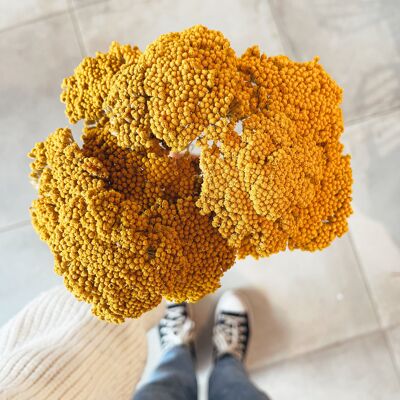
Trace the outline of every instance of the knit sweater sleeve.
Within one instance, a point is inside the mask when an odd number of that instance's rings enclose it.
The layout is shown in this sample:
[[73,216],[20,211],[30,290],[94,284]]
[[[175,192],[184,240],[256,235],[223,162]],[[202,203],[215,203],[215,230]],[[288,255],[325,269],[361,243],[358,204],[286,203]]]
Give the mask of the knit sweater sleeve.
[[35,299],[0,329],[0,400],[12,400],[33,399],[37,400],[48,399],[77,400],[130,399],[145,365],[147,351],[146,330],[159,320],[162,309],[162,305],[141,319],[129,320],[119,326],[101,321],[92,315],[88,305],[78,301],[62,287],[57,287],[44,293]]

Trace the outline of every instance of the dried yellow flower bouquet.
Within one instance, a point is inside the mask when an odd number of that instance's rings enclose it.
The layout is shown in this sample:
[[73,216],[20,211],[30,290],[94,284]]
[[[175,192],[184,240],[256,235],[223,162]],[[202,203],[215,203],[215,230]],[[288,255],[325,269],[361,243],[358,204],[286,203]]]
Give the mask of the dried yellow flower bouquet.
[[[182,32],[162,35],[142,52],[136,47],[112,43],[108,52],[84,59],[71,76],[63,81],[61,99],[66,104],[66,113],[71,123],[84,119],[83,146],[79,147],[68,128],[58,129],[31,151],[31,176],[38,184],[39,195],[31,207],[32,221],[42,240],[46,241],[54,255],[56,272],[64,277],[65,286],[79,299],[91,303],[93,312],[102,319],[118,323],[127,318],[136,318],[157,305],[163,296],[170,300],[194,302],[218,288],[221,276],[233,265],[236,257],[265,257],[286,249],[316,250],[328,246],[334,238],[346,232],[350,207],[352,178],[349,155],[342,155],[343,146],[339,141],[343,126],[340,106],[342,91],[318,63],[318,59],[304,63],[293,62],[284,56],[268,57],[256,47],[250,48],[239,58],[221,33],[202,26],[195,26]],[[191,149],[195,146],[200,150],[198,156]]]

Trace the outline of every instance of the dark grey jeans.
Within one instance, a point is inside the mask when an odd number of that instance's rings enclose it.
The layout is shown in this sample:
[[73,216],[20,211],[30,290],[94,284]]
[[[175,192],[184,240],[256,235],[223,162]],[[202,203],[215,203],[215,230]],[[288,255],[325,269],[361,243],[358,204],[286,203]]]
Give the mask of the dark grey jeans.
[[[148,380],[135,394],[134,400],[197,400],[197,384],[195,372],[195,368],[189,348],[186,346],[177,346],[164,354],[159,364]],[[214,367],[209,380],[209,400],[268,400],[269,398],[255,387],[250,380],[241,362],[229,355],[225,355],[217,361]]]

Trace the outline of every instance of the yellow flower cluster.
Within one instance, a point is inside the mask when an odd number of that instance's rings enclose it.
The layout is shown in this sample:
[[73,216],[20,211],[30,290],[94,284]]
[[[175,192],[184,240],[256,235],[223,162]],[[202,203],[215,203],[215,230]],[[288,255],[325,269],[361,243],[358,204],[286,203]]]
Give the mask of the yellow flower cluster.
[[199,209],[195,206],[196,194],[199,190],[198,160],[187,154],[179,158],[172,158],[165,153],[137,152],[121,148],[105,123],[102,128],[88,128],[83,136],[85,144],[82,149],[75,143],[69,129],[59,129],[43,142],[36,145],[30,154],[34,160],[31,165],[33,179],[39,182],[39,198],[34,201],[31,208],[33,224],[43,240],[48,243],[54,255],[56,272],[64,277],[65,286],[79,299],[93,304],[93,312],[101,318],[114,322],[121,322],[126,318],[135,318],[154,307],[160,302],[162,296],[175,301],[195,301],[218,288],[221,276],[235,261],[235,252],[212,225],[208,217],[200,215]]
[[106,108],[110,110],[109,115],[115,128],[123,137],[124,145],[134,146],[138,143],[146,145],[149,138],[155,137],[163,142],[174,151],[181,151],[202,133],[207,126],[216,122],[222,116],[227,114],[234,97],[239,75],[235,54],[228,41],[220,32],[209,30],[201,25],[179,33],[173,33],[162,35],[146,49],[135,65],[121,71],[106,102]]
[[[85,123],[82,149],[75,143],[69,129],[60,129],[33,149],[32,177],[39,185],[39,198],[33,202],[31,210],[34,226],[54,253],[57,272],[64,276],[66,286],[79,298],[93,304],[94,313],[105,320],[120,322],[129,317],[137,317],[157,304],[162,296],[175,301],[195,301],[218,288],[221,276],[234,262],[236,256],[266,256],[287,249],[320,250],[347,231],[347,219],[351,212],[351,188],[352,180],[349,156],[345,156],[339,140],[343,129],[341,109],[341,90],[316,60],[304,63],[294,62],[283,56],[268,57],[253,46],[238,58],[223,34],[200,26],[195,26],[182,32],[162,35],[142,52],[138,48],[113,42],[108,52],[85,58],[72,75],[63,81],[61,97],[71,124],[83,119]],[[200,156],[191,155],[189,150],[195,142],[201,150]]]
[[248,84],[244,86],[249,94],[246,115],[240,118],[242,129],[229,128],[224,130],[222,144],[203,142],[200,164],[204,179],[200,198],[197,204],[205,214],[213,213],[213,223],[232,246],[238,248],[238,256],[265,256],[287,249],[317,250],[328,246],[335,237],[343,235],[347,230],[347,219],[351,212],[351,191],[352,177],[349,156],[342,156],[343,147],[338,140],[343,129],[342,115],[339,106],[341,99],[341,90],[318,63],[317,59],[308,63],[296,63],[282,56],[268,58],[260,54],[257,47],[249,49],[240,59],[239,67]]
[[78,66],[75,70],[73,75],[63,80],[62,85],[63,91],[60,97],[61,101],[66,104],[66,113],[71,123],[75,123],[82,119],[89,121],[95,121],[103,116],[103,103],[110,90],[114,76],[123,66],[135,63],[141,53],[138,48],[127,45],[122,46],[116,42],[112,42],[108,52],[106,53],[97,52],[95,58],[86,57]]

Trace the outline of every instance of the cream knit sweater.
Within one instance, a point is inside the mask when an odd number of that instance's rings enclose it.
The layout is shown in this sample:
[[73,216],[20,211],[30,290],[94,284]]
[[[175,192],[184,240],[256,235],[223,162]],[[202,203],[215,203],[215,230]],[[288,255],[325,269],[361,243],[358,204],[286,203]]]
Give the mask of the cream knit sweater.
[[88,305],[78,301],[63,287],[57,287],[42,294],[30,303],[0,330],[0,399],[27,400],[57,399],[68,400],[130,399],[145,365],[147,350],[146,331],[157,323],[163,312],[163,304],[138,320],[129,320],[119,326],[101,321],[92,315]]

